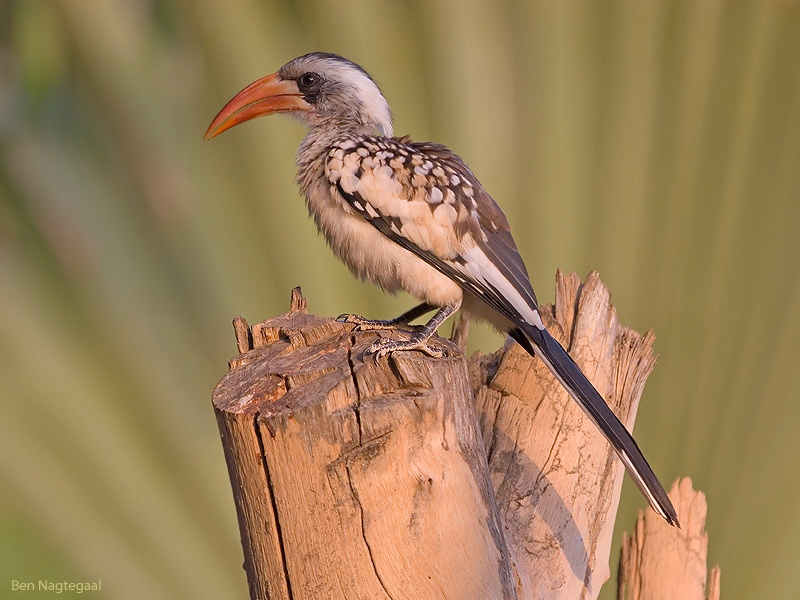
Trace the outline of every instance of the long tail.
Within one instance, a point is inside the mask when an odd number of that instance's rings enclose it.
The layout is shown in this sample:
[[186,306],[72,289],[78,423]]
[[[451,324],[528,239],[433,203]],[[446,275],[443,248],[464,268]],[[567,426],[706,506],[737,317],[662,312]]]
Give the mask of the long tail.
[[670,524],[680,528],[676,512],[664,489],[638,447],[634,439],[610,409],[604,400],[564,349],[548,332],[533,325],[526,325],[511,331],[510,335],[524,347],[531,355],[536,355],[541,359],[608,440],[621,459],[634,482],[654,510]]

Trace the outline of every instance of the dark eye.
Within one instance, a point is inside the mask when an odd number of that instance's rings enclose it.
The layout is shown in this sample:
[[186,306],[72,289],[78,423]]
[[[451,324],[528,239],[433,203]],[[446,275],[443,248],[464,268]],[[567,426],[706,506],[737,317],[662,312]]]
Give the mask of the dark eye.
[[305,72],[297,80],[297,84],[300,91],[305,95],[314,95],[318,92],[321,85],[322,79],[319,74],[312,72]]

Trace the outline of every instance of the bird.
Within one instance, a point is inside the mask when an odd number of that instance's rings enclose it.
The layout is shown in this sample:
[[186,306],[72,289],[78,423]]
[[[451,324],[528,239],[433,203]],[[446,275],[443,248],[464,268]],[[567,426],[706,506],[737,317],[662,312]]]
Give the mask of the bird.
[[[237,125],[263,115],[286,113],[300,119],[309,128],[296,153],[297,181],[309,212],[334,253],[358,277],[371,281],[391,294],[403,290],[422,302],[394,320],[374,320],[355,315],[339,316],[361,329],[384,329],[409,325],[411,333],[408,339],[379,338],[366,351],[378,357],[401,350],[418,350],[437,358],[447,352],[429,343],[441,324],[460,308],[468,318],[486,321],[518,342],[530,355],[539,357],[611,444],[649,505],[670,524],[680,528],[675,508],[631,435],[573,360],[543,324],[532,285],[505,214],[461,158],[443,145],[394,136],[392,112],[377,83],[361,66],[335,53],[313,52],[289,61],[277,71],[250,84],[225,105],[212,121],[203,138],[208,140]],[[435,310],[424,326],[410,326],[410,322]]]

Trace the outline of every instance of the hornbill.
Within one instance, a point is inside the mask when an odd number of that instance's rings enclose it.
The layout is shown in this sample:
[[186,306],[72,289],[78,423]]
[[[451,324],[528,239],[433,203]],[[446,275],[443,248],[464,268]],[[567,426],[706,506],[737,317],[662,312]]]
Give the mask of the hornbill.
[[508,220],[462,159],[443,145],[393,137],[392,116],[387,102],[373,78],[358,65],[336,54],[316,52],[295,58],[275,73],[250,84],[230,101],[213,120],[204,136],[208,140],[233,126],[262,115],[284,112],[297,116],[310,127],[297,152],[298,182],[310,214],[335,254],[355,275],[370,280],[388,292],[405,291],[423,302],[395,320],[377,321],[353,315],[341,316],[362,329],[381,329],[405,324],[436,309],[426,325],[414,328],[408,340],[379,339],[368,350],[378,356],[394,351],[417,349],[437,357],[444,351],[428,343],[442,322],[460,308],[470,317],[487,321],[516,340],[527,352],[540,358],[613,446],[634,481],[653,509],[671,524],[679,527],[676,510],[632,437],[566,351],[545,329],[525,266],[512,237]]

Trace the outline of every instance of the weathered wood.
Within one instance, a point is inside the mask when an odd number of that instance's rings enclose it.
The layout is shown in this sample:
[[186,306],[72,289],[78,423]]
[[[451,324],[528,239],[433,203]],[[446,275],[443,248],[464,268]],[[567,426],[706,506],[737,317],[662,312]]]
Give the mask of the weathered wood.
[[[596,598],[610,573],[608,564],[614,524],[624,470],[611,447],[538,359],[533,359],[516,344],[508,344],[503,352],[481,359],[471,368],[480,422],[497,501],[505,527],[506,538],[521,583],[520,598]],[[620,325],[608,291],[593,271],[582,286],[577,276],[557,273],[555,307],[542,307],[542,317],[549,330],[569,351],[623,423],[631,429],[645,381],[655,364],[652,332],[642,336]]]
[[715,565],[707,579],[707,558],[708,536],[704,529],[706,520],[707,506],[704,493],[693,490],[691,479],[685,478],[675,482],[669,493],[671,500],[681,516],[681,530],[669,526],[653,512],[639,513],[633,533],[624,535],[618,575],[618,600],[720,600],[720,569]]
[[[447,346],[451,357],[437,361],[417,352],[396,352],[377,361],[362,354],[377,335],[405,336],[405,332],[353,332],[352,326],[309,315],[299,289],[293,292],[291,312],[250,327],[240,317],[233,322],[241,354],[230,361],[230,371],[215,390],[214,401],[236,501],[252,598],[477,598],[596,598],[609,573],[608,563],[612,533],[624,469],[609,445],[542,364],[511,342],[492,356],[475,355],[466,365],[455,344],[436,338],[435,343]],[[557,274],[555,307],[541,307],[542,317],[551,332],[567,348],[628,429],[632,427],[643,386],[655,363],[652,332],[642,336],[620,325],[608,291],[595,272],[582,285],[576,276]],[[684,503],[675,505],[685,528],[692,521]],[[720,580],[712,574],[710,589]],[[648,519],[661,520],[649,510]]]
[[236,501],[252,598],[326,598],[462,599],[515,598],[515,587],[476,421],[470,385],[463,358],[454,345],[442,340],[452,357],[437,361],[416,352],[396,352],[377,361],[362,355],[377,333],[351,331],[352,326],[308,315],[298,293],[294,294],[293,311],[248,329],[242,319],[235,325],[239,347],[251,348],[230,362],[230,371],[214,391],[214,402]]

